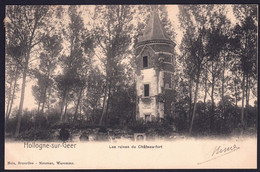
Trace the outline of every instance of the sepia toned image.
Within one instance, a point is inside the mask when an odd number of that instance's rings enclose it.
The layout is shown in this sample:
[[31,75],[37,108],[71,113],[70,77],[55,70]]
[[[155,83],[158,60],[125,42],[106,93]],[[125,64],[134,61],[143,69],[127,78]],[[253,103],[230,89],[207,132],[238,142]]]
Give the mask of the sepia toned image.
[[257,56],[258,4],[245,4],[169,5],[159,4],[152,5],[7,5],[5,21],[5,169],[161,169],[242,168],[253,169],[257,168]]

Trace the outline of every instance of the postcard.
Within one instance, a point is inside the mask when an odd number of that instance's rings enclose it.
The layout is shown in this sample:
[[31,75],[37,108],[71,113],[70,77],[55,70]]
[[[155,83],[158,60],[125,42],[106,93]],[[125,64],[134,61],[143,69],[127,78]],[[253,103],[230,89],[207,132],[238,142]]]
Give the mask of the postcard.
[[257,169],[257,57],[258,4],[175,4],[140,5],[115,4],[113,5],[6,5],[5,28],[5,162],[5,169],[211,169]]

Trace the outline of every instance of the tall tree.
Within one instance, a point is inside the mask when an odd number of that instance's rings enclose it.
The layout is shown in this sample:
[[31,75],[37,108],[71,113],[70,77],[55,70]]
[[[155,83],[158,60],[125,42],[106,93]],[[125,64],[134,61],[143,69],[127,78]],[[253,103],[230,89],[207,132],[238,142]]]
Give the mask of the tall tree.
[[57,77],[58,87],[60,94],[62,98],[61,103],[61,120],[67,121],[66,113],[68,105],[71,102],[69,101],[75,99],[75,107],[74,118],[75,120],[78,112],[78,108],[82,98],[83,92],[87,85],[87,78],[89,67],[91,64],[91,60],[90,56],[92,55],[93,49],[93,40],[90,32],[84,27],[84,23],[79,11],[77,10],[77,6],[69,6],[68,11],[69,19],[69,23],[67,29],[64,29],[64,33],[67,45],[68,48],[67,55],[62,56],[60,59],[60,64],[63,69],[62,74]]
[[[41,103],[41,115],[42,113],[43,115],[46,104],[47,97],[47,93],[49,93],[53,86],[54,69],[55,70],[56,69],[58,57],[60,52],[62,49],[60,36],[56,35],[47,35],[43,38],[42,43],[43,51],[40,55],[39,57],[40,61],[39,68],[35,70],[35,77],[36,77],[38,81],[37,86],[34,87],[34,92],[39,92],[39,94],[35,93],[36,98],[38,102],[38,112],[39,110],[39,106]],[[40,94],[40,97],[36,96]],[[48,97],[50,96],[49,94]]]
[[99,112],[102,110],[102,106],[101,102],[104,91],[102,88],[104,88],[104,75],[102,75],[101,71],[98,67],[94,67],[94,64],[90,69],[87,82],[87,84],[88,82],[86,95],[83,100],[83,110],[85,113],[87,117],[87,120],[94,124],[94,123],[97,124],[100,116]]
[[239,44],[236,51],[237,56],[239,59],[239,66],[240,67],[236,68],[242,72],[242,102],[241,119],[241,123],[244,128],[246,124],[245,121],[245,112],[244,107],[245,103],[244,101],[246,98],[246,103],[247,107],[249,104],[250,82],[251,80],[256,78],[257,68],[256,70],[257,50],[257,5],[251,4],[244,4],[242,5],[234,5],[233,8],[234,14],[238,20],[239,21],[237,25],[235,27],[234,32],[236,40],[239,40]]
[[[5,66],[5,70],[6,78],[5,76],[6,81],[6,85],[5,90],[6,88],[6,94],[5,94],[7,99],[6,102],[7,107],[6,108],[6,119],[7,121],[11,113],[12,109],[13,102],[16,96],[16,92],[18,91],[18,84],[17,82],[20,76],[20,73],[21,65],[18,60],[24,55],[23,50],[23,45],[16,42],[15,39],[11,39],[7,41],[6,42],[6,58],[5,62],[6,62]],[[17,36],[16,35],[11,33],[9,29],[6,35],[8,39],[9,38]]]
[[[21,57],[20,61],[23,67],[22,72],[22,82],[20,102],[19,106],[18,115],[18,120],[16,129],[15,136],[18,136],[20,131],[21,119],[23,107],[25,91],[26,83],[26,79],[28,72],[29,63],[31,59],[32,51],[41,41],[43,30],[42,26],[44,26],[44,20],[45,20],[49,10],[49,6],[38,6],[40,5],[32,6],[25,6],[13,5],[11,6],[7,6],[6,11],[6,17],[8,18],[7,29],[11,32],[16,35],[15,38],[16,41],[23,44],[23,50],[25,54]],[[9,39],[11,38],[6,38]]]
[[105,77],[105,83],[102,113],[99,124],[104,124],[104,118],[107,114],[109,108],[110,100],[112,92],[112,88],[117,84],[120,79],[120,77],[123,73],[122,69],[122,62],[127,56],[130,52],[129,48],[132,43],[131,38],[131,33],[133,27],[131,23],[133,17],[133,12],[132,8],[128,5],[109,5],[103,6],[97,5],[95,8],[93,20],[95,21],[94,25],[95,31],[95,37],[97,41],[97,50],[101,53],[100,61],[101,61]]
[[206,48],[207,44],[207,39],[209,28],[207,17],[212,9],[213,9],[213,5],[200,5],[196,6],[188,5],[183,6],[179,6],[179,19],[181,22],[181,27],[185,30],[182,42],[183,57],[189,71],[190,77],[195,83],[195,88],[193,108],[190,127],[189,132],[191,134],[196,111],[196,107],[198,96],[200,80],[201,74],[204,69],[204,66],[208,61]]
[[[207,53],[209,57],[209,61],[208,59],[210,65],[209,70],[211,75],[211,79],[210,83],[211,87],[211,111],[210,122],[211,130],[213,129],[215,110],[215,90],[217,86],[217,82],[221,80],[221,98],[224,98],[225,75],[226,67],[227,59],[228,61],[227,55],[228,57],[227,51],[228,35],[230,26],[230,22],[227,18],[225,14],[225,6],[221,5],[219,5],[214,8],[213,8],[210,15],[209,26],[208,38],[207,49]],[[224,104],[222,107],[224,108]]]

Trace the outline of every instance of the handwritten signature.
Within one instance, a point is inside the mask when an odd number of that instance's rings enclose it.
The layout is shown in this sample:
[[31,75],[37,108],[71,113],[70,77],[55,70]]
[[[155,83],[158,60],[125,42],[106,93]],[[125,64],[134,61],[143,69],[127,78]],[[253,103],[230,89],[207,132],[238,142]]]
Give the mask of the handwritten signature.
[[198,165],[214,160],[228,154],[238,150],[239,149],[241,148],[239,147],[235,144],[234,145],[226,147],[222,146],[216,146],[213,151],[211,155],[211,158],[205,161],[198,163]]

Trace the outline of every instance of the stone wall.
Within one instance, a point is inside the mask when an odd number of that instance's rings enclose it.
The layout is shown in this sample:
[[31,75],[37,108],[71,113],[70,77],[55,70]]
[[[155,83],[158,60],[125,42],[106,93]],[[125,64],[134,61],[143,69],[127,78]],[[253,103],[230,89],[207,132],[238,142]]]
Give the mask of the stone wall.
[[[173,48],[171,45],[161,44],[156,45],[154,44],[149,45],[139,46],[137,50],[137,57],[136,62],[137,66],[136,77],[137,101],[137,119],[141,118],[145,120],[145,115],[151,115],[151,119],[163,118],[167,115],[171,115],[172,111],[172,103],[174,99],[173,94],[172,76],[174,71],[174,62],[175,58],[173,55]],[[144,97],[144,84],[149,84],[149,97]],[[143,59],[144,55],[148,57],[148,66],[143,68]]]

